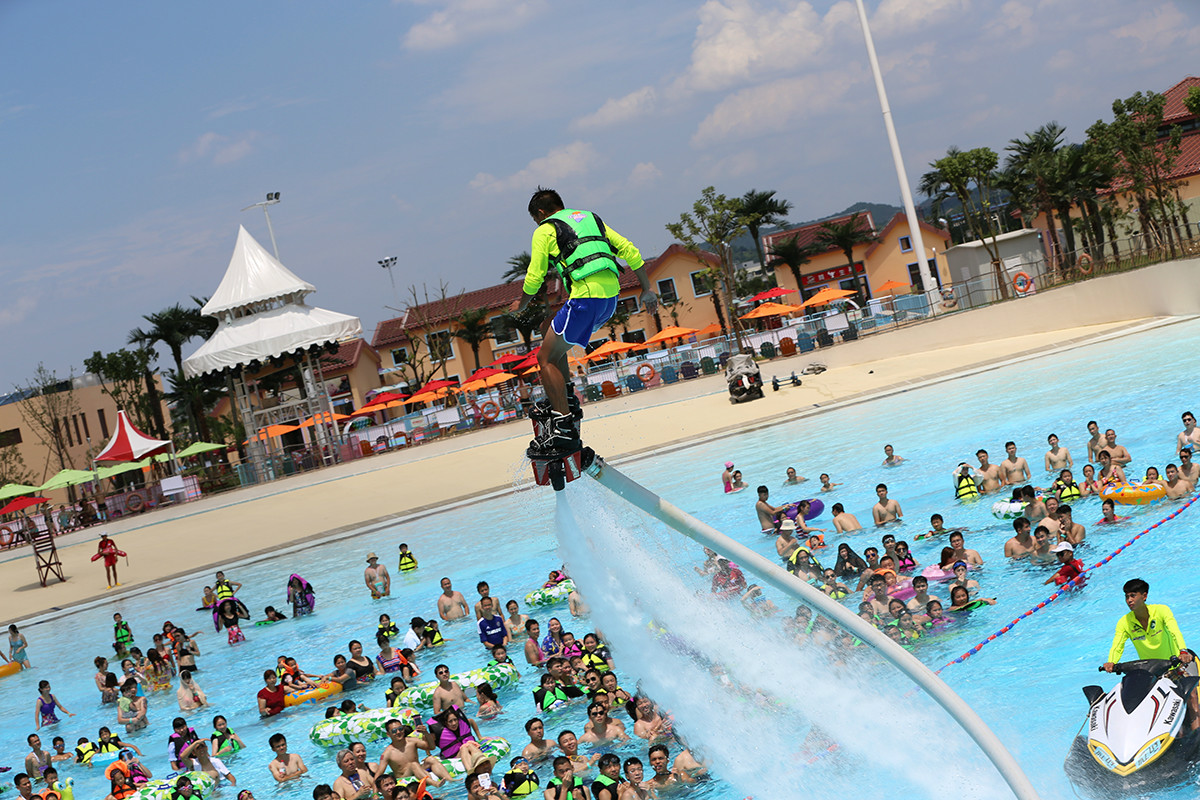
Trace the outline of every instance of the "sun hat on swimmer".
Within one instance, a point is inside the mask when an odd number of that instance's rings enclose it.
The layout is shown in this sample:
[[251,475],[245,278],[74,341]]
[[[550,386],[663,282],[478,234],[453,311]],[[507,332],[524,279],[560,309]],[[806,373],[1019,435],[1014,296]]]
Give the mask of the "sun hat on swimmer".
[[1051,553],[1068,552],[1073,552],[1073,546],[1068,542],[1063,541],[1051,548]]
[[372,560],[377,560],[378,558],[374,552],[367,553],[366,561],[369,562]]

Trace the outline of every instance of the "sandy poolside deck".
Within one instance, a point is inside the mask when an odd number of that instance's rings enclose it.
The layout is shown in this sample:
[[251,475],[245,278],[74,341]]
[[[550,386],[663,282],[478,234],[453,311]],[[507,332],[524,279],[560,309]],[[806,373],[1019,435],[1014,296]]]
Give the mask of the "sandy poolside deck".
[[[0,554],[0,593],[7,622],[59,616],[80,603],[117,601],[126,594],[146,590],[175,576],[211,570],[247,557],[303,542],[315,544],[371,523],[434,510],[467,497],[532,482],[522,454],[530,434],[525,420],[254,487],[250,487],[103,526],[130,555],[130,567],[121,562],[122,588],[106,592],[102,565],[91,562],[99,529],[60,536],[58,549],[68,581],[40,588],[29,549]],[[617,462],[673,444],[692,443],[793,419],[847,403],[995,367],[1016,358],[1072,347],[1181,319],[1162,318],[1097,324],[939,348],[922,348],[901,356],[870,360],[871,343],[861,341],[859,351],[835,349],[764,363],[763,377],[784,376],[813,362],[827,363],[829,370],[818,376],[804,376],[802,388],[786,387],[755,402],[731,406],[722,376],[711,376],[586,406],[585,439],[609,460]]]

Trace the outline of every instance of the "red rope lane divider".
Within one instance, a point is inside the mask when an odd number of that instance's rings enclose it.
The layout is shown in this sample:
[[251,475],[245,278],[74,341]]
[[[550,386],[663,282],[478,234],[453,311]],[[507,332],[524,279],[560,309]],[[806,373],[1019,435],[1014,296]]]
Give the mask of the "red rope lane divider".
[[1093,565],[1085,569],[1074,579],[1065,584],[1044,600],[1021,614],[1002,628],[987,637],[961,655],[941,667],[935,674],[939,674],[946,668],[963,662],[978,652],[988,643],[1007,633],[1024,619],[1045,608],[1073,588],[1089,573],[1105,565],[1143,536],[1173,519],[1200,499],[1200,491],[1167,516],[1143,530],[1105,557]]

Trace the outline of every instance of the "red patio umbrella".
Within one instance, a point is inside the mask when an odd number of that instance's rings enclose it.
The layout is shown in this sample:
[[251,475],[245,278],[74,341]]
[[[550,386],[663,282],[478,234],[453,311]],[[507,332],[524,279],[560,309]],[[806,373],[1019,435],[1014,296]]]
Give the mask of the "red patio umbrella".
[[381,404],[404,399],[407,395],[400,394],[392,392],[384,392],[374,396],[370,401],[369,405]]
[[48,498],[36,496],[34,497],[23,497],[15,499],[0,508],[0,515],[14,512],[33,506],[48,502]]
[[786,289],[782,287],[776,287],[757,294],[750,298],[751,302],[771,299],[795,292],[797,290]]
[[413,393],[414,397],[418,395],[458,385],[458,381],[452,381],[439,379],[430,381]]
[[515,362],[522,361],[528,357],[528,354],[507,353],[493,361],[489,366],[501,366]]

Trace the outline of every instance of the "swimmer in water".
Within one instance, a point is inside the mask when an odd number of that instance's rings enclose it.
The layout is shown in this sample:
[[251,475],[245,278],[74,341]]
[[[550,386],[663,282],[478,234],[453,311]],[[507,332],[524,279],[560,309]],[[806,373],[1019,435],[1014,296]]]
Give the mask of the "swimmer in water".
[[980,449],[976,454],[979,464],[975,471],[979,492],[985,494],[997,491],[1004,485],[1003,474],[999,465],[991,464],[986,450]]
[[891,522],[901,521],[903,512],[898,502],[888,497],[888,489],[886,484],[881,483],[875,488],[879,499],[873,508],[872,513],[876,526],[882,526]]
[[735,470],[732,474],[732,483],[730,491],[733,492],[741,491],[747,487],[743,480],[742,474],[740,470]]
[[831,508],[831,512],[836,533],[848,534],[859,531],[863,529],[860,523],[854,515],[845,511],[842,503],[836,503]]
[[1102,488],[1099,482],[1095,478],[1095,469],[1093,465],[1089,463],[1083,467],[1083,481],[1078,484],[1082,496],[1096,495],[1100,494]]
[[725,468],[721,476],[722,485],[723,485],[725,493],[730,493],[732,490],[733,476],[734,462],[728,460],[725,464]]
[[830,476],[826,473],[822,473],[819,477],[821,484],[821,491],[824,492],[832,491],[834,487],[844,485],[841,483],[831,483]]
[[756,511],[762,533],[774,534],[776,525],[780,515],[795,504],[787,504],[777,507],[773,506],[768,502],[769,490],[767,486],[761,484],[757,489],[758,499],[756,503]]
[[1044,465],[1047,472],[1059,471],[1073,467],[1073,460],[1068,449],[1059,446],[1059,440],[1056,434],[1049,435],[1047,440],[1050,448],[1046,453],[1044,457]]
[[1109,499],[1105,499],[1102,504],[1102,509],[1103,517],[1095,524],[1114,524],[1129,519],[1129,516],[1117,516],[1115,513],[1115,504],[1113,500]]
[[1017,447],[1014,441],[1009,441],[1004,444],[1007,456],[1001,464],[1004,476],[1004,482],[1008,485],[1015,485],[1022,484],[1030,479],[1031,473],[1027,461],[1022,457],[1017,456]]
[[881,464],[886,467],[892,467],[897,466],[905,461],[903,457],[895,455],[893,447],[890,443],[884,446],[885,459]]
[[370,592],[373,600],[390,596],[390,576],[385,566],[378,563],[378,557],[371,551],[366,558],[368,565],[364,571],[364,581]]
[[1178,467],[1174,464],[1169,464],[1165,467],[1166,479],[1162,484],[1166,490],[1166,495],[1168,499],[1176,500],[1181,499],[1189,494],[1193,491],[1193,484],[1185,479],[1179,474]]
[[795,485],[809,480],[803,476],[798,476],[796,469],[793,467],[788,467],[786,471],[786,477],[784,486]]
[[1100,451],[1097,456],[1098,460],[1102,467],[1097,479],[1098,484],[1102,487],[1111,486],[1120,483],[1126,483],[1127,479],[1121,466],[1116,463],[1108,449],[1107,448]]

